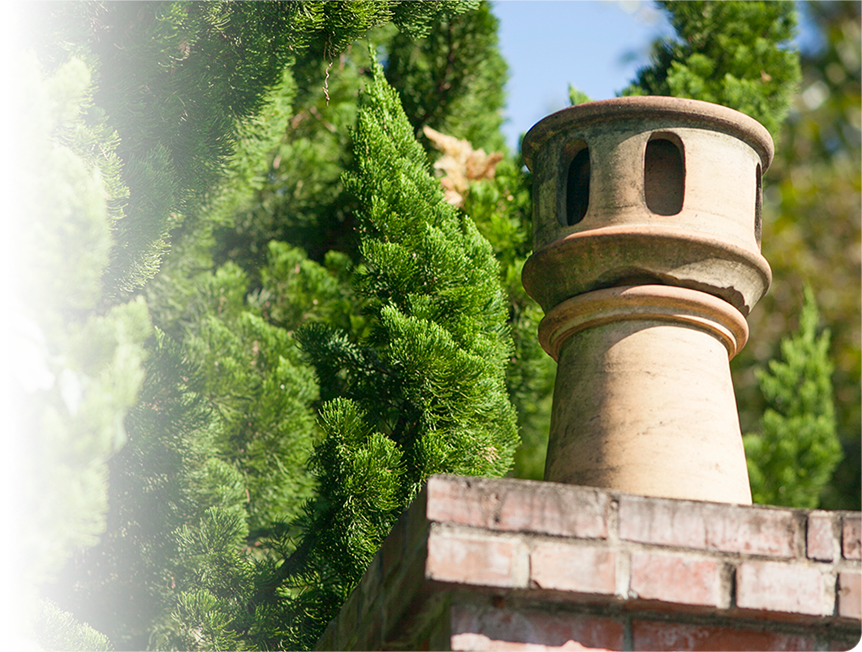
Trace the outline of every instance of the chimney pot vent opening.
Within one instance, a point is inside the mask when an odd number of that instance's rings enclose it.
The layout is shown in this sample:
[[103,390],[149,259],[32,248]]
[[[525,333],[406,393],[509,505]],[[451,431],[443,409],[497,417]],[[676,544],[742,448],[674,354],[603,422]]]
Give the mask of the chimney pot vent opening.
[[685,161],[683,144],[679,138],[671,134],[654,134],[647,143],[644,159],[644,185],[645,203],[651,212],[658,215],[669,216],[679,214],[683,208],[685,192]]
[[581,142],[571,143],[570,147],[577,150],[568,166],[566,178],[566,199],[565,222],[562,226],[573,226],[581,222],[587,213],[589,204],[591,165],[589,148]]

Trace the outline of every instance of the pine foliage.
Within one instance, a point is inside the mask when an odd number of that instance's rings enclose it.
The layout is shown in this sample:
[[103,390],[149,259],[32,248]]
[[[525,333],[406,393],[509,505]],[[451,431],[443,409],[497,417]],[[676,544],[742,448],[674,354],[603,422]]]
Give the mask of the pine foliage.
[[300,53],[291,69],[297,91],[292,103],[291,117],[269,155],[259,160],[266,163],[261,185],[247,202],[240,206],[231,224],[215,229],[213,257],[216,263],[233,261],[245,270],[255,288],[261,286],[260,270],[266,267],[270,241],[278,241],[301,247],[310,259],[321,263],[329,251],[340,251],[354,257],[358,242],[352,225],[356,202],[343,187],[340,180],[341,175],[352,159],[350,132],[356,117],[356,97],[364,72],[361,64],[353,58],[351,48],[333,64],[322,61],[317,52]]
[[779,341],[796,327],[803,287],[810,285],[831,335],[830,357],[836,365],[832,377],[837,428],[844,454],[820,502],[823,509],[859,510],[862,497],[862,382],[862,273],[859,252],[862,247],[862,143],[859,118],[862,99],[862,4],[807,2],[799,7],[808,17],[812,38],[805,39],[802,52],[803,82],[785,126],[774,162],[764,180],[764,226],[763,253],[773,270],[774,284],[749,319],[754,338],[735,360],[734,379],[744,432],[755,430],[765,407],[753,370],[779,354]]
[[[272,527],[276,522],[289,521],[298,513],[298,506],[310,493],[310,484],[304,470],[312,428],[312,419],[309,406],[317,397],[317,388],[311,370],[299,360],[299,349],[285,330],[269,324],[253,309],[246,309],[243,303],[249,281],[236,265],[227,264],[203,279],[202,289],[209,301],[208,309],[186,335],[184,342],[189,359],[195,363],[203,378],[203,391],[217,410],[221,432],[216,443],[219,451],[242,473],[246,492],[249,527],[253,530]],[[211,351],[218,351],[218,357],[211,356]]]
[[[500,265],[500,278],[508,300],[508,322],[513,339],[514,351],[506,372],[507,389],[518,414],[518,424],[522,442],[516,452],[514,474],[519,477],[542,479],[555,365],[541,349],[535,335],[542,312],[524,292],[519,273],[532,247],[530,191],[531,177],[518,156],[509,154],[500,136],[499,127],[505,98],[501,92],[509,74],[497,46],[497,20],[486,3],[476,11],[438,22],[426,38],[416,43],[397,34],[387,46],[386,77],[399,92],[407,115],[422,143],[440,149],[424,132],[429,127],[442,134],[443,139],[458,139],[458,159],[465,159],[463,169],[457,172],[459,201],[480,232],[489,242]],[[433,164],[444,174],[440,182],[454,190],[456,184],[442,168],[450,166],[452,157],[443,148]],[[497,165],[480,179],[468,169],[470,159],[482,162],[495,161]],[[476,156],[483,149],[488,156]]]
[[129,194],[127,203],[115,211],[115,239],[109,272],[105,278],[106,293],[111,296],[137,289],[156,274],[169,245],[170,232],[186,219],[193,220],[211,207],[214,189],[224,180],[225,169],[245,128],[262,109],[267,92],[282,81],[282,72],[297,51],[310,46],[329,60],[370,29],[391,20],[416,34],[422,34],[437,17],[470,9],[470,3],[434,2],[412,8],[396,1],[237,3],[226,2],[180,2],[74,3],[31,10],[33,32],[46,31],[56,38],[42,46],[43,60],[61,62],[71,49],[100,71],[95,100],[119,135],[118,152]]
[[112,648],[106,636],[94,630],[86,624],[79,623],[71,613],[63,611],[52,602],[47,600],[42,600],[39,604],[39,610],[34,619],[35,640],[43,650],[87,650],[93,652],[110,651]]
[[689,2],[675,2],[660,0],[659,4],[669,15],[677,37],[660,41],[653,47],[652,65],[640,70],[634,83],[624,91],[622,95],[666,95],[704,100],[733,108],[758,120],[776,137],[787,114],[800,77],[798,53],[789,47],[796,30],[796,12],[793,1],[762,2],[702,0]]
[[213,456],[217,423],[201,389],[201,380],[177,343],[158,331],[148,346],[151,359],[160,361],[148,370],[139,401],[126,420],[130,443],[110,460],[108,528],[97,546],[79,551],[51,590],[52,597],[64,608],[73,609],[77,616],[108,636],[116,649],[144,649],[171,631],[170,614],[177,590],[183,590],[183,565],[175,532],[184,526],[196,528],[209,508],[244,511],[246,497],[240,474],[230,465]]
[[[93,545],[104,531],[107,506],[107,459],[124,445],[127,435],[122,421],[134,403],[143,378],[143,343],[152,329],[145,304],[140,298],[100,311],[100,277],[108,264],[110,245],[111,201],[123,192],[116,176],[115,135],[101,122],[93,120],[91,75],[81,59],[72,59],[46,77],[30,55],[12,65],[20,95],[11,97],[12,120],[20,132],[9,153],[17,165],[7,196],[17,281],[5,297],[13,341],[8,345],[13,434],[10,443],[18,476],[13,553],[23,585],[50,580],[77,547]],[[93,153],[94,148],[104,151],[100,161]]]
[[[485,2],[381,2],[189,3],[77,3],[31,5],[24,11],[45,37],[32,40],[40,63],[23,59],[22,76],[35,100],[16,118],[28,135],[21,156],[28,181],[16,189],[34,228],[22,230],[29,293],[17,293],[15,318],[31,356],[18,392],[28,434],[26,495],[39,496],[35,524],[19,529],[27,570],[54,602],[38,608],[44,645],[69,649],[309,649],[358,581],[393,523],[431,473],[502,475],[513,465],[520,476],[541,477],[554,367],[534,337],[541,312],[520,286],[520,271],[531,250],[529,174],[507,151],[499,132],[506,68],[497,47],[497,21]],[[792,56],[783,48],[793,23],[786,3],[765,4],[756,11],[731,3],[667,4],[681,38],[665,44],[632,92],[687,93],[779,119],[793,76]],[[424,126],[458,148],[464,163],[437,160],[458,178],[459,210],[446,201]],[[387,77],[354,43],[369,34],[378,42]],[[696,53],[713,59],[709,75]],[[481,175],[463,166],[481,162]]]
[[475,11],[444,17],[434,22],[427,35],[420,39],[403,31],[395,35],[387,45],[386,71],[388,80],[399,92],[406,115],[423,144],[422,129],[428,126],[448,135],[467,140],[476,148],[484,148],[488,151],[502,151],[506,148],[500,130],[505,99],[504,88],[507,77],[507,66],[499,51],[497,31],[498,21],[493,14],[489,3],[481,3]]
[[506,371],[506,381],[509,394],[517,410],[521,443],[516,452],[514,473],[517,477],[541,480],[544,474],[546,444],[550,426],[550,413],[556,364],[542,349],[536,336],[543,314],[541,309],[526,293],[521,282],[521,270],[532,249],[531,211],[530,193],[531,175],[524,171],[520,158],[505,157],[495,168],[494,178],[472,182],[465,197],[464,209],[475,221],[480,232],[491,244],[501,267],[501,281],[506,292],[509,312],[508,320],[515,348]]
[[[231,649],[288,644],[309,648],[359,577],[395,519],[431,471],[502,473],[509,467],[515,440],[514,413],[506,398],[503,372],[509,356],[505,303],[491,251],[466,218],[447,204],[392,90],[387,90],[384,115],[396,125],[396,135],[364,147],[361,156],[393,155],[388,168],[356,175],[355,186],[371,214],[362,226],[373,224],[379,175],[399,170],[408,190],[391,189],[380,195],[413,224],[399,231],[393,219],[388,236],[375,228],[359,268],[345,255],[330,250],[318,265],[289,243],[261,240],[267,259],[245,271],[230,262],[207,272],[207,242],[213,232],[176,229],[181,261],[166,266],[167,276],[155,283],[156,320],[170,330],[151,341],[146,388],[126,424],[133,443],[111,465],[111,505],[108,533],[96,549],[78,553],[54,586],[42,590],[110,636],[117,649],[176,649],[210,645]],[[317,477],[318,491],[299,520],[293,518],[313,487],[304,465],[314,438],[309,408],[317,395],[315,379],[299,359],[290,334],[304,326],[305,333],[324,332],[360,352],[360,364],[351,359],[322,393],[330,399],[349,386],[348,396],[329,401],[320,412],[318,444],[308,464]],[[429,260],[406,284],[387,268],[387,245],[406,247]],[[386,376],[373,380],[365,361],[388,368]],[[395,413],[402,406],[410,419],[396,428]],[[385,295],[398,289],[413,289],[393,302]],[[374,383],[390,393],[381,403],[374,394]],[[135,566],[134,573],[118,574],[111,569]],[[374,132],[374,124],[362,124],[356,132]],[[182,268],[193,273],[180,280]]]
[[324,438],[316,447],[311,463],[319,482],[318,494],[307,509],[304,538],[283,567],[291,582],[302,580],[311,587],[300,597],[313,621],[308,633],[314,639],[361,576],[394,521],[430,474],[501,475],[509,469],[517,440],[514,410],[507,397],[504,380],[511,344],[505,324],[507,313],[493,252],[469,218],[444,201],[441,184],[431,175],[426,154],[415,138],[394,90],[387,84],[380,66],[374,65],[373,79],[361,95],[354,144],[356,168],[344,181],[359,199],[363,267],[357,270],[356,291],[366,300],[365,311],[370,323],[367,335],[356,342],[343,333],[312,322],[299,332],[299,339],[318,371],[322,397],[329,399],[320,411]]
[[486,240],[480,236],[471,220],[445,203],[440,185],[429,172],[423,148],[416,142],[394,91],[386,83],[379,67],[375,69],[375,82],[365,89],[355,136],[358,170],[346,180],[349,188],[361,199],[360,228],[363,233],[361,251],[367,268],[359,278],[359,291],[370,299],[370,308],[380,319],[371,341],[389,340],[383,360],[395,372],[413,424],[402,424],[395,439],[409,445],[429,435],[435,445],[426,447],[417,467],[407,469],[412,482],[420,482],[444,463],[455,473],[461,465],[450,462],[456,458],[470,459],[464,472],[500,474],[508,470],[515,436],[511,410],[501,384],[510,346],[506,325],[506,309],[498,278],[498,265]]
[[830,340],[829,330],[818,333],[820,316],[810,287],[806,289],[797,332],[781,341],[781,360],[770,361],[768,369],[758,372],[759,383],[767,405],[761,421],[761,433],[745,436],[745,445],[754,502],[807,508],[817,508],[822,492],[842,455],[836,432],[831,378],[833,367],[828,355]]

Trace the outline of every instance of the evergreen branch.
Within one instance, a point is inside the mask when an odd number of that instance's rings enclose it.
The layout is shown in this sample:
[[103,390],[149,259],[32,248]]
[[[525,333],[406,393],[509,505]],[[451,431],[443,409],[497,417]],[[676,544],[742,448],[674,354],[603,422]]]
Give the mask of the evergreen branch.
[[660,40],[653,45],[652,64],[640,70],[634,83],[623,91],[622,95],[666,95],[699,99],[725,105],[747,114],[761,122],[777,140],[781,124],[788,112],[800,78],[799,56],[791,44],[796,31],[797,15],[794,3],[789,1],[763,2],[701,0],[681,3],[664,0],[659,3],[670,15],[671,22],[677,34],[674,38]]
[[842,454],[836,430],[831,378],[833,367],[828,355],[830,336],[828,329],[818,334],[820,316],[812,290],[806,287],[797,332],[780,341],[782,359],[770,361],[767,370],[760,370],[757,376],[767,407],[761,421],[761,433],[745,435],[744,439],[754,502],[791,506],[810,509],[817,507],[821,494]]
[[452,23],[448,22],[445,27],[446,39],[447,46],[445,67],[441,71],[434,89],[434,101],[429,101],[423,104],[424,110],[416,119],[414,126],[417,133],[421,133],[423,128],[429,121],[433,114],[443,112],[448,103],[448,99],[451,93],[454,92],[452,76],[454,69],[456,51],[454,46],[453,27]]

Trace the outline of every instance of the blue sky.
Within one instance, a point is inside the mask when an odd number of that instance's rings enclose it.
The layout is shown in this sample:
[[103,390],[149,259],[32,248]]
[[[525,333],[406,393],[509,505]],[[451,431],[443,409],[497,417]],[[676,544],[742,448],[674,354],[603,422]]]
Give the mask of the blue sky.
[[523,0],[498,0],[492,3],[493,11],[500,21],[499,35],[501,51],[509,66],[510,77],[507,87],[507,123],[503,127],[510,147],[515,150],[519,136],[547,114],[568,106],[568,87],[570,83],[595,100],[612,98],[631,81],[639,67],[647,63],[649,44],[658,36],[671,33],[671,29],[663,14],[646,2]]
[[[500,21],[499,35],[501,51],[509,65],[510,77],[507,87],[508,104],[504,131],[510,148],[516,149],[519,136],[545,116],[568,105],[568,87],[570,83],[595,100],[612,98],[630,83],[639,68],[647,63],[650,44],[657,37],[671,34],[672,30],[663,12],[656,9],[653,3],[631,0],[493,0],[493,11]],[[803,17],[801,46],[811,43],[813,36]]]

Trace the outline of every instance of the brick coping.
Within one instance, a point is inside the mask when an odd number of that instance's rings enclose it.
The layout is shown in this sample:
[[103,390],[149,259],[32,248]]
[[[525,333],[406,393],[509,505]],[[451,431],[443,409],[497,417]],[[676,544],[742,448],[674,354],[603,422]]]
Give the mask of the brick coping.
[[397,523],[359,584],[318,643],[317,649],[409,649],[432,644],[431,649],[491,649],[487,632],[456,631],[473,623],[537,619],[573,623],[585,618],[607,618],[621,632],[616,649],[637,649],[637,635],[674,637],[659,628],[671,626],[719,641],[748,631],[767,648],[777,645],[775,636],[795,637],[796,645],[844,649],[860,633],[862,581],[862,514],[765,506],[745,506],[639,496],[587,487],[521,480],[434,476]]

